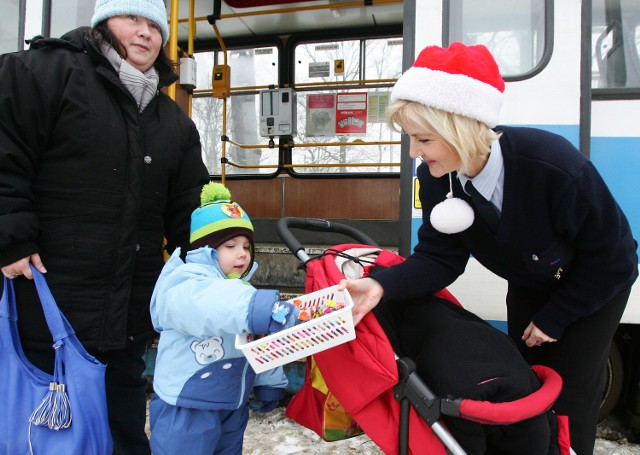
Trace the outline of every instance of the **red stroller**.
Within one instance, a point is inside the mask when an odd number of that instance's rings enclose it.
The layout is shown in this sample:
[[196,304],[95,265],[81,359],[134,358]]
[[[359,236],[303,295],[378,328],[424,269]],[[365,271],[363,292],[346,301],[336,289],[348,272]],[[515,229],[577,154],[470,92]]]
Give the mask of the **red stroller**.
[[[542,385],[537,391],[519,400],[501,403],[436,397],[418,375],[411,359],[397,357],[383,329],[374,315],[370,312],[356,327],[356,339],[312,356],[330,392],[371,439],[387,454],[465,454],[464,450],[439,419],[443,416],[452,416],[485,424],[506,425],[522,421],[547,412],[558,397],[562,386],[561,378],[555,371],[543,366],[533,367]],[[365,234],[347,225],[318,219],[284,218],[277,223],[277,230],[284,243],[301,262],[301,268],[306,270],[306,292],[311,292],[337,284],[343,278],[353,279],[368,275],[373,267],[393,265],[402,261],[402,257],[377,247],[375,242]],[[294,396],[287,409],[287,417],[317,432],[322,426],[321,417],[308,410],[317,403],[317,390],[310,386],[311,379],[308,371],[304,387]],[[343,234],[361,243],[336,245],[318,257],[311,258],[291,232],[290,228]],[[567,421],[558,418],[558,448],[562,455],[570,455]],[[457,300],[445,289],[435,295],[458,304]]]

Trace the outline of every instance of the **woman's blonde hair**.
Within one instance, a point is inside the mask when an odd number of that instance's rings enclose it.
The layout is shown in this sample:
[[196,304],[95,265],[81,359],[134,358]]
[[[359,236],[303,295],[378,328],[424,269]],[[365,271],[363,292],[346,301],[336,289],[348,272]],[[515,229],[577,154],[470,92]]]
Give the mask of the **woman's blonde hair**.
[[427,106],[413,101],[399,100],[389,106],[386,113],[388,126],[393,130],[404,133],[403,128],[412,126],[421,131],[430,133],[439,138],[451,148],[453,152],[457,152],[462,162],[460,172],[466,174],[474,160],[480,155],[487,155],[490,151],[492,142],[500,137],[500,134],[493,131],[486,124],[474,119]]

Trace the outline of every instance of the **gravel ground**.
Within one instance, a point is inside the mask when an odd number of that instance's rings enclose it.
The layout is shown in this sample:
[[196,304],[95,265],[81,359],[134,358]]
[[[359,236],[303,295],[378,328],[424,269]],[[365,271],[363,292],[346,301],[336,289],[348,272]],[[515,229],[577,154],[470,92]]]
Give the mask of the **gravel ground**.
[[[365,435],[360,436],[341,441],[328,443],[322,440],[313,432],[299,425],[287,418],[284,413],[284,408],[278,408],[270,414],[252,414],[244,439],[244,454],[251,455],[285,455],[302,454],[343,455],[347,454],[370,455],[383,455],[382,451]],[[598,428],[598,435],[594,455],[640,455],[640,441],[632,431],[624,429],[616,416],[611,416],[601,423]]]
[[[278,407],[273,412],[266,414],[251,414],[248,426],[245,432],[243,454],[248,455],[314,455],[384,455],[382,451],[365,435],[331,443],[323,441],[313,432],[299,425],[286,417],[284,407]],[[640,432],[624,428],[620,420],[615,414],[602,421],[598,428],[594,455],[640,455]]]
[[635,455],[640,454],[640,431],[634,431],[623,426],[620,418],[616,415],[612,415],[606,419],[598,426],[596,446],[594,451],[594,455]]

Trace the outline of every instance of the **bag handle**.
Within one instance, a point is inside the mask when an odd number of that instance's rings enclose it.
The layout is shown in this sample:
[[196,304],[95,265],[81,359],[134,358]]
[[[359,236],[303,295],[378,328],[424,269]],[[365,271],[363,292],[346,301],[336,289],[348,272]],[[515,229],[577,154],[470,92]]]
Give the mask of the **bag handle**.
[[[34,267],[33,264],[29,264],[40,300],[49,331],[53,339],[54,346],[61,340],[75,334],[71,326],[56,304],[46,279],[43,274]],[[0,305],[0,315],[5,316],[12,321],[18,321],[18,311],[16,307],[16,296],[13,281],[4,276],[4,291],[2,297],[2,301],[8,303],[5,305]]]
[[[59,341],[75,334],[74,330],[57,306],[43,274],[30,264],[36,289],[41,302],[46,321],[55,346]],[[4,277],[4,289],[2,301],[6,301],[6,306],[0,307],[0,315],[6,315],[10,320],[17,321],[17,316],[16,299],[13,281]]]
[[3,293],[2,297],[0,301],[0,316],[5,317],[12,321],[17,321],[17,311],[15,305],[15,296],[13,284],[13,280],[8,279],[7,277],[3,276],[4,281],[3,286]]
[[57,306],[54,298],[48,286],[44,275],[31,264],[30,264],[37,292],[39,296],[47,323],[53,338],[54,344],[63,339],[75,334],[73,329],[70,324],[61,312]]

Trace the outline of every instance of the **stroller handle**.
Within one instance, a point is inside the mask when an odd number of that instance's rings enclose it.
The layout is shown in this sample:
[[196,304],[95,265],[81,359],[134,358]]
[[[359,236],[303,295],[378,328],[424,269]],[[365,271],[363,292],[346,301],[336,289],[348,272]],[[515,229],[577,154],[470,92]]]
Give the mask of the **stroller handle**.
[[376,242],[364,233],[348,225],[342,223],[329,221],[325,219],[309,218],[286,217],[278,220],[276,227],[277,232],[283,242],[298,259],[305,265],[310,258],[304,250],[304,248],[291,231],[291,228],[314,231],[339,233],[347,236],[365,245],[378,246]]

